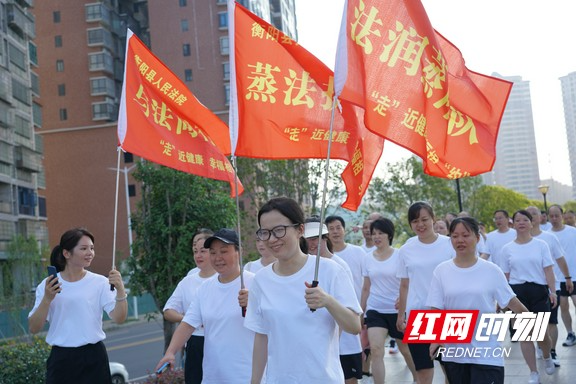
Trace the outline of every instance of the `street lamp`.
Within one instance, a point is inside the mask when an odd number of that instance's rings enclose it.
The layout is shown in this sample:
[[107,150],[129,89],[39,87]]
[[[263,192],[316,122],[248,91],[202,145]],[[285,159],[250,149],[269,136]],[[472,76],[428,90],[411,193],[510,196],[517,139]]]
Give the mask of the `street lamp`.
[[549,189],[549,186],[544,184],[537,187],[543,196],[544,204],[544,209],[547,213],[547,203],[546,196]]

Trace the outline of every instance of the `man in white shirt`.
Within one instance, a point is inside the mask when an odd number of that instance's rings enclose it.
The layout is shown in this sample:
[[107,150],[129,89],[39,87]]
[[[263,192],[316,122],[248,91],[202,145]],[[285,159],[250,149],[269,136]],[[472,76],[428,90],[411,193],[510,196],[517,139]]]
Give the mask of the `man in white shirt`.
[[486,246],[484,250],[481,254],[481,257],[501,267],[501,262],[500,253],[503,246],[516,238],[516,231],[508,226],[509,220],[509,213],[505,210],[501,209],[494,212],[493,219],[496,226],[495,230],[487,234]]
[[[366,254],[360,246],[349,244],[345,242],[345,222],[343,218],[339,216],[329,216],[325,218],[325,223],[328,229],[328,237],[332,243],[333,253],[343,259],[348,265],[352,273],[353,284],[358,301],[360,301],[363,282],[362,267]],[[343,333],[341,337],[341,349],[344,344],[348,353],[343,359],[341,354],[341,360],[346,380],[346,384],[356,384],[357,380],[362,378],[362,348],[359,335],[352,335]],[[356,352],[351,353],[352,350]],[[357,375],[352,373],[358,373]]]
[[[531,235],[535,238],[545,241],[548,245],[552,256],[555,262],[553,269],[554,269],[557,300],[560,296],[561,281],[565,281],[565,289],[571,293],[573,289],[572,279],[564,277],[570,277],[569,269],[564,256],[564,251],[558,239],[553,233],[541,230],[539,225],[540,221],[540,211],[537,207],[531,206],[525,209],[532,215],[532,224]],[[548,326],[548,332],[551,338],[552,345],[550,354],[555,366],[560,366],[556,351],[556,347],[558,336],[558,305],[551,309],[551,314]]]
[[540,229],[543,231],[550,231],[552,227],[552,223],[547,220],[549,219],[548,214],[545,210],[541,210],[540,221]]
[[[572,273],[576,273],[576,228],[570,226],[566,226],[563,222],[563,211],[560,205],[553,205],[549,207],[548,214],[552,227],[550,231],[557,237],[564,250],[566,260],[570,274],[566,278],[571,278]],[[570,297],[576,306],[576,291],[568,292],[566,281],[561,281],[560,292],[560,310],[562,319],[568,334],[563,346],[571,346],[576,345],[576,336],[572,327],[572,318],[570,312],[570,304],[568,298]]]

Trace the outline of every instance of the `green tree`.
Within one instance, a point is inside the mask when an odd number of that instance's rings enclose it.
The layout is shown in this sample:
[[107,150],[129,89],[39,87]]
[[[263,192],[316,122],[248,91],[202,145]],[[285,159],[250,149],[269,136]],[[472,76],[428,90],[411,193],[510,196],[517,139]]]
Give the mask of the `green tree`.
[[[132,176],[142,184],[142,197],[136,213],[132,216],[132,227],[136,234],[131,255],[127,261],[131,275],[129,285],[133,293],[137,295],[146,292],[151,294],[159,311],[161,310],[178,283],[194,265],[191,242],[194,234],[199,228],[205,227],[215,229],[225,227],[236,228],[235,202],[229,196],[229,188],[224,182],[203,178],[142,161]],[[168,322],[164,326],[166,343],[170,341],[172,326]]]
[[492,218],[495,210],[502,209],[507,210],[511,216],[516,210],[523,209],[531,205],[542,207],[542,202],[529,199],[524,195],[500,186],[493,186],[483,185],[474,192],[470,200],[471,212],[476,218],[487,226],[487,230],[494,229]]
[[[415,202],[424,200],[431,204],[438,216],[448,212],[459,212],[458,198],[455,180],[444,179],[426,175],[423,170],[421,161],[417,157],[413,156],[408,159],[387,165],[387,173],[385,177],[378,177],[374,178],[368,191],[368,197],[362,209],[365,212],[380,212],[393,220],[396,226],[397,239],[400,243],[412,234],[407,221],[407,211],[409,206]],[[460,179],[460,188],[463,205],[463,210],[471,211],[470,200],[474,192],[481,184],[480,177],[472,177]]]
[[10,314],[10,324],[7,325],[12,329],[12,334],[27,334],[26,330],[22,327],[20,319],[20,313],[23,309],[32,307],[34,302],[34,293],[33,289],[45,275],[45,271],[42,262],[42,252],[35,238],[33,237],[26,238],[22,236],[15,236],[9,243],[7,249],[7,260],[0,264],[0,311],[5,311]]

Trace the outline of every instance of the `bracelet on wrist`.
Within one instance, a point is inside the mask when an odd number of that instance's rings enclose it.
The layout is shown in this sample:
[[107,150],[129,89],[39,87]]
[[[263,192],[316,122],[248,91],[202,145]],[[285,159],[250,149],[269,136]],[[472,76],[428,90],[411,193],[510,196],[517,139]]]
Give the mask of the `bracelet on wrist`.
[[565,276],[565,280],[571,279],[571,276]]
[[120,297],[116,297],[116,302],[119,302],[127,300],[127,296],[128,297],[126,293],[124,296],[119,298]]

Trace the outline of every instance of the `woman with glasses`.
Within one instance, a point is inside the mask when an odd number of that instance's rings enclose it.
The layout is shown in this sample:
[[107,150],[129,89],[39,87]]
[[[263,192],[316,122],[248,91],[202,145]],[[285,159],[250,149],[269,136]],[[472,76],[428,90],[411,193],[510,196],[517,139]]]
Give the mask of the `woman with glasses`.
[[284,383],[339,384],[344,382],[339,356],[339,329],[356,335],[361,329],[360,318],[361,310],[352,285],[344,269],[334,262],[325,258],[319,258],[318,286],[314,288],[310,282],[314,279],[316,258],[301,251],[300,242],[304,232],[304,215],[299,205],[292,199],[282,197],[269,200],[258,212],[259,229],[257,235],[277,259],[273,265],[260,270],[253,282],[249,295],[245,326],[255,332],[251,383],[260,384],[266,366],[266,384]]

